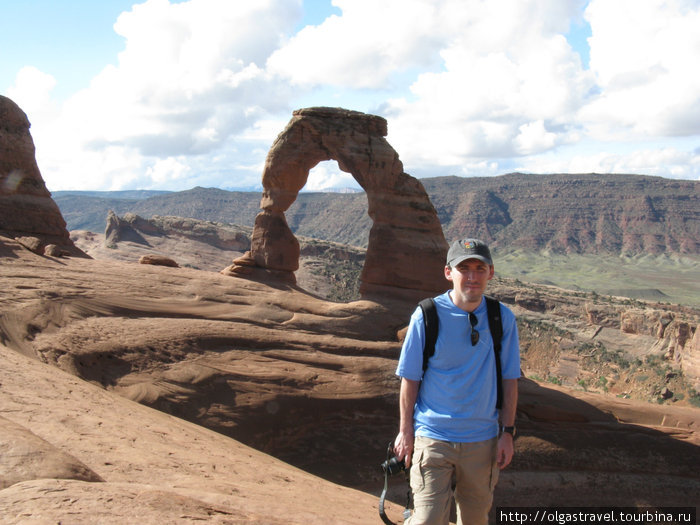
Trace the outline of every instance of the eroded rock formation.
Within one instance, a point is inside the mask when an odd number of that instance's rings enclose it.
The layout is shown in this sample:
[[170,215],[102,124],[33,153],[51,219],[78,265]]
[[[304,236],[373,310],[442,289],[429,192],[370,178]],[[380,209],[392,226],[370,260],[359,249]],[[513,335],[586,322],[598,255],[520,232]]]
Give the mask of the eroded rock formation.
[[144,264],[169,267],[178,268],[179,266],[177,262],[171,258],[163,255],[153,254],[149,254],[143,256],[139,258],[139,263]]
[[25,113],[9,98],[0,95],[0,234],[13,238],[27,236],[39,239],[42,251],[44,246],[52,244],[71,255],[86,256],[71,241],[63,218],[45,185],[35,159],[35,147],[29,130],[30,123]]
[[24,427],[0,416],[0,448],[3,452],[0,456],[0,490],[26,480],[30,480],[50,478],[79,480],[89,482],[100,482],[104,480],[79,460],[36,435]]
[[361,293],[363,297],[419,298],[443,291],[447,285],[442,274],[447,246],[436,212],[420,182],[404,172],[397,153],[384,138],[387,134],[387,121],[380,117],[337,108],[307,108],[295,111],[290,122],[273,144],[268,154],[262,178],[264,190],[261,205],[262,210],[256,218],[250,251],[221,273],[236,276],[272,276],[288,282],[295,282],[294,272],[298,269],[299,244],[288,225],[284,214],[306,183],[310,170],[321,161],[335,160],[341,170],[352,174],[366,193],[368,201],[368,213],[374,223],[370,231],[365,265],[361,277]]

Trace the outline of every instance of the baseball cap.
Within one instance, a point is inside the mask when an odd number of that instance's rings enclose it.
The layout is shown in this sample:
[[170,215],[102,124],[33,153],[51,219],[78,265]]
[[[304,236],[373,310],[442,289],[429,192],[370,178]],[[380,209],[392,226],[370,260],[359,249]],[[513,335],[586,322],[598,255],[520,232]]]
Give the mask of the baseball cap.
[[447,256],[447,265],[453,268],[463,261],[469,259],[477,259],[482,261],[491,266],[493,265],[489,248],[484,242],[476,239],[461,239],[453,242],[450,247]]

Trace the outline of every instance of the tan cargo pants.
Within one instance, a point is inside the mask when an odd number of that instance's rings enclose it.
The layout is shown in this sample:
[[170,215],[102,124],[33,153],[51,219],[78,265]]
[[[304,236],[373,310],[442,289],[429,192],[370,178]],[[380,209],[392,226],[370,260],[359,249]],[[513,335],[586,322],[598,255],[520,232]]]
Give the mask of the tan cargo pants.
[[498,477],[499,470],[496,464],[497,438],[485,441],[472,443],[451,443],[418,436],[415,440],[413,458],[410,473],[410,482],[414,497],[414,514],[404,523],[412,525],[447,525],[449,521],[453,486],[456,504],[458,525],[487,525],[489,512],[493,499],[493,493]]

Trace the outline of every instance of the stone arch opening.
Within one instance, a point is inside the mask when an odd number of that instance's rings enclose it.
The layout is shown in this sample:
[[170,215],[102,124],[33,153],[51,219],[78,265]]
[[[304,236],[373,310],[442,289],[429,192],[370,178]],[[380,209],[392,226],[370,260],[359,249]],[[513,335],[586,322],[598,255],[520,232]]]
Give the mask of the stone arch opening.
[[321,192],[325,191],[344,192],[361,191],[361,189],[352,175],[353,174],[347,174],[341,170],[338,164],[333,158],[327,161],[321,161],[312,168],[308,175],[307,183],[302,191],[312,192],[317,191]]
[[331,301],[345,303],[360,299],[360,275],[363,269],[372,221],[369,216],[367,198],[351,174],[341,171],[336,161],[322,161],[310,170],[306,184],[285,214],[288,225],[300,243],[299,269],[294,272],[298,287]]
[[306,108],[295,111],[291,120],[274,142],[267,156],[262,178],[263,188],[260,213],[256,216],[250,251],[222,272],[228,275],[257,278],[272,278],[293,284],[297,282],[293,273],[299,268],[299,243],[287,223],[285,214],[307,182],[310,170],[320,162],[335,160],[341,170],[351,174],[365,192],[368,205],[367,212],[372,221],[367,246],[365,263],[360,279],[360,293],[363,298],[391,298],[412,300],[444,291],[446,284],[443,273],[447,245],[435,210],[420,182],[404,172],[399,156],[386,140],[387,122],[381,117],[338,108]]
[[342,171],[335,160],[321,161],[309,171],[307,182],[300,192],[295,201],[284,214],[291,230],[298,236],[308,236],[333,242],[339,242],[366,249],[371,225],[368,209],[367,197],[351,175]]

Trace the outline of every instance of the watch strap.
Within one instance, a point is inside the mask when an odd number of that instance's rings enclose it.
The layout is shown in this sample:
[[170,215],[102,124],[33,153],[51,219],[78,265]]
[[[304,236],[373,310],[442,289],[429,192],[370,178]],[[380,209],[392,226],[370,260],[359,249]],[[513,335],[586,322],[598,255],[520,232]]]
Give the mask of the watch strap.
[[513,424],[513,426],[506,426],[502,425],[501,428],[501,433],[507,433],[511,434],[511,436],[515,437],[516,432],[516,428]]

